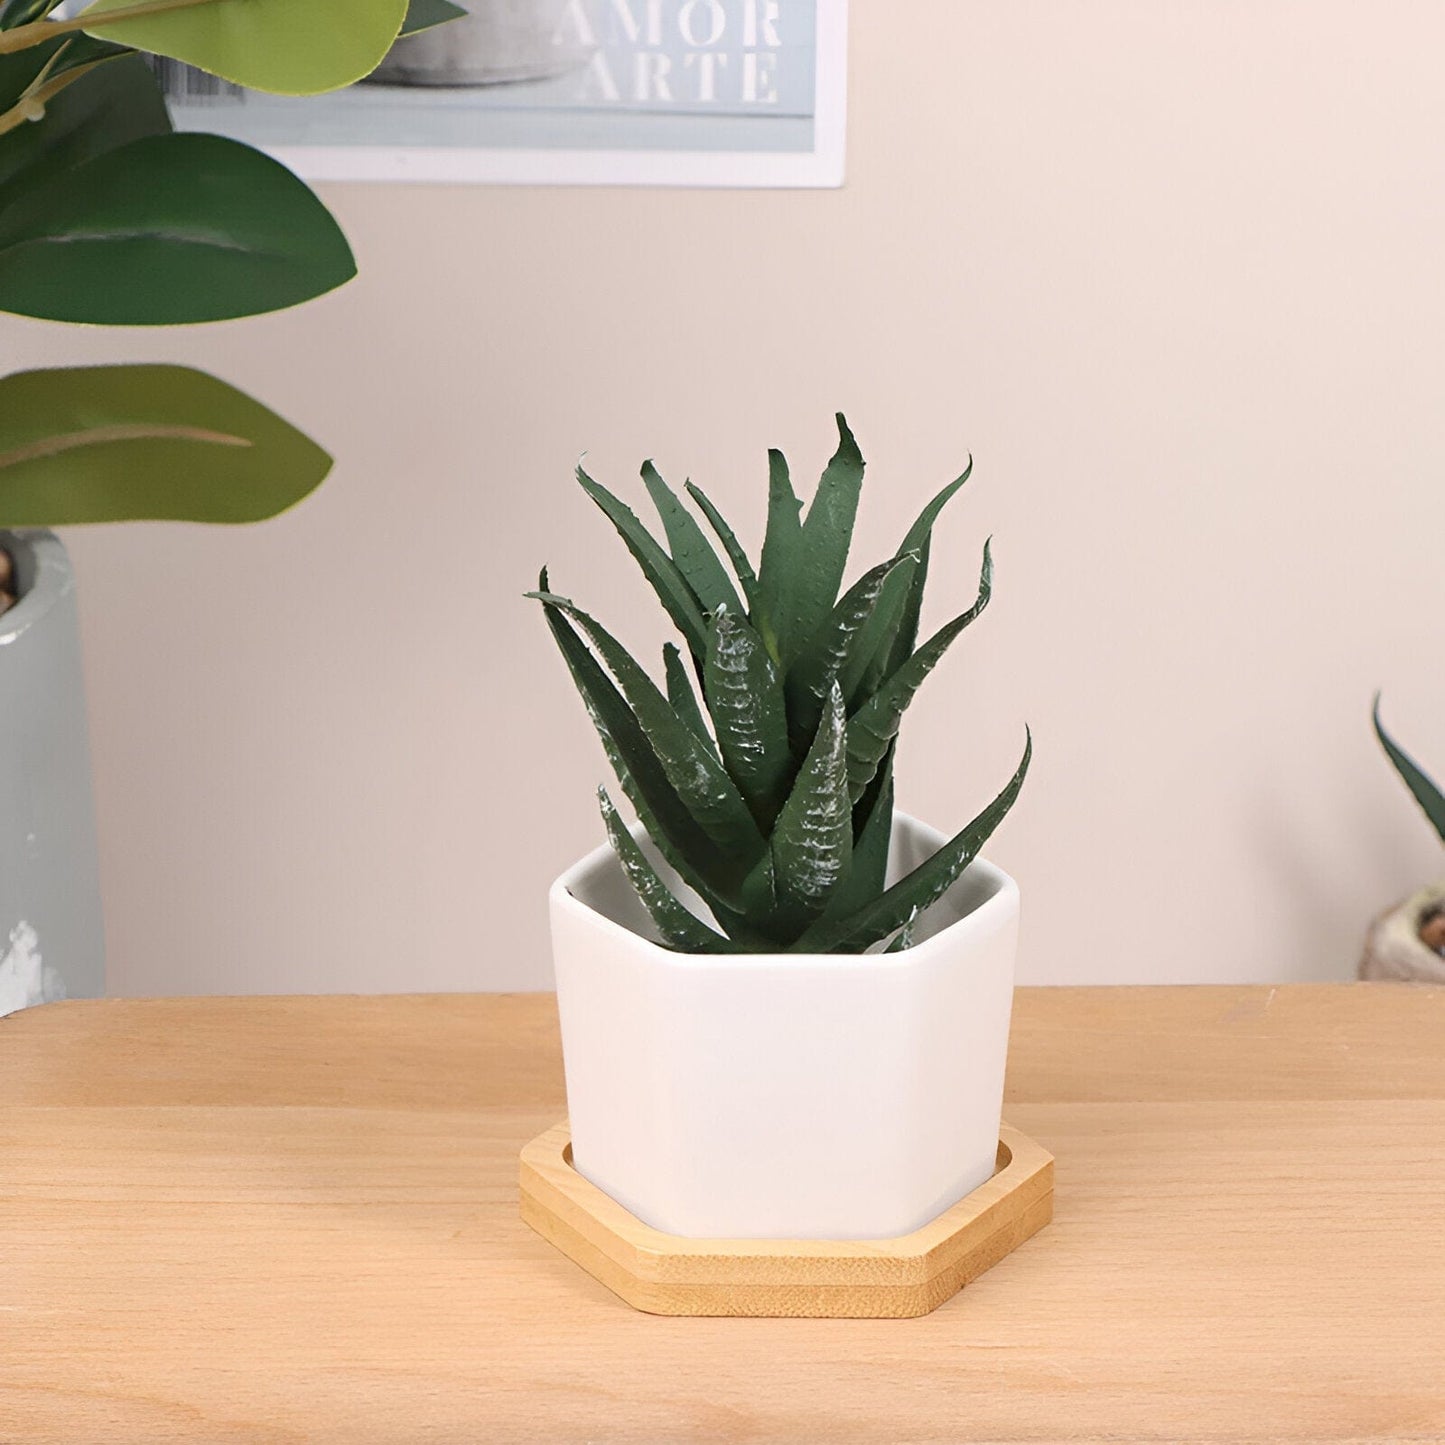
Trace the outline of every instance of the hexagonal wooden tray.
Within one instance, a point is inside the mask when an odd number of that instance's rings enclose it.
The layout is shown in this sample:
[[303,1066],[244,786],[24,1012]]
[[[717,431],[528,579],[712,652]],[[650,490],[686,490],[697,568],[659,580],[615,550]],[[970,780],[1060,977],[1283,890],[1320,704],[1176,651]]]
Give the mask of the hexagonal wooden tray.
[[526,1223],[633,1307],[656,1315],[899,1318],[929,1313],[1047,1224],[1053,1215],[1053,1157],[1022,1133],[1003,1125],[994,1176],[921,1229],[895,1239],[862,1241],[694,1239],[665,1234],[646,1225],[572,1168],[569,1128],[564,1121],[545,1132],[522,1149],[520,1173],[521,1214]]

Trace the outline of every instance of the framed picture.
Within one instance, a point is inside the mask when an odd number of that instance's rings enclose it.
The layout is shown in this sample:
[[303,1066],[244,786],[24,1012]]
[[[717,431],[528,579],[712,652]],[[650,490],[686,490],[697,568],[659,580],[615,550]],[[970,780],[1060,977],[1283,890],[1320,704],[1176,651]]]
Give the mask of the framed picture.
[[467,16],[399,41],[372,77],[335,94],[298,98],[259,95],[171,61],[157,65],[178,128],[218,132],[263,147],[308,179],[748,187],[836,187],[843,182],[846,78],[846,0],[464,0]]

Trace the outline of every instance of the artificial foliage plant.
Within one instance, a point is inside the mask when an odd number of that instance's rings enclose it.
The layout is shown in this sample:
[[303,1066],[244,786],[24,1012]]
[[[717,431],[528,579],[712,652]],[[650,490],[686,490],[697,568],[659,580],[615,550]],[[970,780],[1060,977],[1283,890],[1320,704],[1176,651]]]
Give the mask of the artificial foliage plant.
[[621,500],[578,468],[578,482],[618,531],[684,642],[664,646],[662,687],[594,617],[551,589],[545,568],[535,593],[621,786],[657,852],[712,913],[711,925],[682,903],[624,824],[604,788],[598,792],[606,829],[619,861],[668,948],[693,953],[861,953],[888,940],[889,951],[908,947],[916,919],[956,881],[1015,802],[1031,760],[1031,738],[1016,772],[993,802],[927,861],[891,886],[885,886],[894,813],[894,753],[902,714],[949,646],[983,611],[992,593],[992,561],[986,543],[975,603],[920,643],[917,638],[934,522],[971,473],[972,463],[928,503],[894,555],[842,588],[865,463],[841,413],[838,445],[805,515],[782,454],[771,450],[765,539],[756,569],[712,500],[689,481],[684,488],[721,545],[721,555],[679,497],[648,461],[641,474],[663,528],[664,546]]
[[[355,263],[342,231],[320,200],[287,168],[247,145],[218,135],[175,133],[146,53],[182,61],[254,89],[295,95],[344,87],[370,72],[400,37],[465,13],[445,0],[97,0],[73,15],[56,0],[0,0],[0,311],[45,319],[113,325],[164,325],[222,320],[280,310],[327,292],[355,275]],[[310,493],[331,467],[326,453],[266,407],[206,373],[174,365],[37,369],[0,378],[0,528],[143,518],[237,523],[272,516]]]

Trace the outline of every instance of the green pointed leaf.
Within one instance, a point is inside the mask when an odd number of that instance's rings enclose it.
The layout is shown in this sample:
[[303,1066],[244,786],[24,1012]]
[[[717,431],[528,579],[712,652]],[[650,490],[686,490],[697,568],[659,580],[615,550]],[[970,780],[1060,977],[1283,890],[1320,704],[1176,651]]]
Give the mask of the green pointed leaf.
[[408,8],[407,0],[346,0],[343,12],[333,0],[219,0],[125,18],[123,12],[145,8],[135,0],[96,0],[81,13],[86,31],[101,38],[179,60],[246,87],[279,94],[313,94],[342,88],[371,73],[399,36]]
[[[170,132],[170,120],[155,76],[140,56],[126,55],[88,72],[49,102],[42,123],[25,125],[0,138],[0,214],[43,180],[138,139]],[[43,64],[58,52],[64,42],[57,40],[28,51],[0,56],[0,91],[5,107],[13,103],[37,75]]]
[[779,814],[770,842],[778,907],[792,927],[802,927],[822,913],[850,865],[852,850],[852,804],[849,796],[845,755],[846,723],[841,692],[835,684],[816,737],[786,803]]
[[881,894],[885,888],[893,828],[895,790],[891,754],[879,770],[879,775],[870,791],[853,809],[854,842],[850,867],[834,892],[822,916],[823,921],[845,917]]
[[[544,603],[544,615],[623,790],[663,857],[685,881],[701,895],[724,926],[726,902],[719,893],[718,880],[731,868],[692,816],[671,782],[629,704],[558,608]],[[539,596],[547,597],[547,572],[542,570]]]
[[789,722],[794,746],[814,735],[827,697],[835,681],[841,681],[847,696],[847,668],[865,626],[874,611],[888,577],[900,569],[911,569],[917,565],[917,553],[892,558],[866,572],[843,596],[803,648],[786,679]]
[[217,320],[286,308],[332,289],[354,275],[355,264],[343,234],[319,200],[284,166],[239,142],[202,133],[150,136],[104,153],[37,186],[0,214],[0,309],[50,319],[116,325],[156,325]]
[[1443,841],[1445,841],[1445,797],[1437,786],[1407,754],[1397,746],[1385,730],[1380,718],[1380,694],[1376,694],[1373,713],[1375,731],[1385,751],[1416,801]]
[[1021,763],[1012,778],[991,804],[940,850],[873,901],[843,919],[822,920],[799,938],[790,951],[858,953],[877,943],[905,924],[910,916],[931,906],[953,885],[976,856],[1016,801],[1031,762],[1032,742],[1029,735]]
[[672,948],[691,953],[713,953],[736,951],[729,941],[694,916],[670,891],[622,821],[604,788],[598,788],[598,798],[609,838],[626,876],[668,945]]
[[782,683],[760,636],[746,620],[723,609],[718,612],[710,636],[704,672],[704,691],[723,761],[760,825],[768,826],[782,802],[793,767]]
[[[922,601],[927,580],[931,550],[931,537],[926,537],[921,544],[916,567],[906,581],[906,595],[899,624],[890,646],[875,653],[872,667],[865,669],[860,680],[862,694],[871,695],[881,680],[901,667],[915,649],[921,617]],[[861,657],[867,654],[867,640],[860,640],[858,652]]]
[[668,699],[679,716],[710,750],[715,750],[715,745],[703,716],[686,666],[676,645],[669,643],[664,645],[664,666]]
[[758,603],[758,581],[749,559],[730,526],[703,491],[688,480],[685,484],[685,489],[702,511],[723,545],[745,596],[750,614],[756,610]]
[[701,663],[706,655],[707,644],[704,618],[697,599],[673,560],[642,525],[633,511],[606,489],[589,477],[579,464],[576,473],[578,482],[613,524],[665,608],[686,639],[694,657]]
[[781,619],[788,577],[796,562],[801,540],[801,502],[792,489],[787,461],[780,450],[769,449],[769,495],[765,536],[758,576],[758,596],[752,619],[775,661],[782,662]]
[[719,761],[685,724],[654,682],[619,642],[596,621],[568,599],[550,594],[531,594],[561,611],[582,628],[615,678],[668,779],[695,821],[722,854],[738,866],[739,878],[753,866],[766,845],[740,792]]
[[928,568],[928,561],[933,528],[945,506],[970,478],[973,464],[971,456],[963,472],[931,498],[906,534],[896,555],[919,554],[919,564],[910,575],[898,574],[886,587],[857,645],[848,670],[844,673],[844,692],[855,709],[885,677],[896,671],[914,650]]
[[118,520],[161,519],[246,523],[275,515],[310,493],[329,471],[332,459],[309,439],[253,399],[205,373],[177,366],[140,365],[28,371],[0,378],[0,527],[53,526]]
[[888,954],[904,951],[912,946],[915,926],[920,913],[920,909],[914,908],[911,912],[903,926],[883,951]]
[[859,798],[876,772],[879,764],[897,734],[903,715],[921,685],[951,644],[983,611],[991,597],[992,567],[990,548],[985,544],[978,596],[973,606],[941,628],[894,672],[848,721],[848,770],[853,799]]
[[652,462],[643,463],[641,474],[664,527],[674,563],[705,612],[713,613],[720,607],[727,607],[734,612],[741,612],[741,603],[724,567],[695,520],[661,477]]
[[411,0],[398,38],[404,38],[466,16],[467,11],[449,0]]
[[864,462],[842,413],[837,416],[840,439],[838,449],[825,469],[782,578],[774,620],[783,664],[790,668],[800,649],[824,621],[836,601],[845,570],[861,490]]

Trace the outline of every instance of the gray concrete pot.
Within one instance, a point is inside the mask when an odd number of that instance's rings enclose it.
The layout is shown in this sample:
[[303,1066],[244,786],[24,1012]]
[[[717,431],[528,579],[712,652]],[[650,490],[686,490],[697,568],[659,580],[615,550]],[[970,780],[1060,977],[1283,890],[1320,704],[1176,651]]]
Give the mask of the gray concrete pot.
[[586,63],[593,51],[563,31],[568,0],[467,0],[468,15],[398,42],[369,78],[372,82],[418,86],[472,86],[538,79],[564,73]]
[[0,1015],[65,996],[95,996],[104,992],[104,954],[89,752],[74,577],[64,545],[49,531],[0,532],[0,545],[14,559],[19,601],[0,617],[0,902]]

